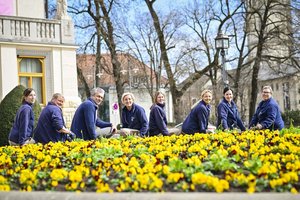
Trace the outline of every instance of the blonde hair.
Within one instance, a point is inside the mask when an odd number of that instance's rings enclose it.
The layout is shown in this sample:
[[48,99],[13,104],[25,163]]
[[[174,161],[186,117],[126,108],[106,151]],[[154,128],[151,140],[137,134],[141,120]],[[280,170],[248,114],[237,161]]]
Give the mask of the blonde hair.
[[206,88],[203,92],[202,90],[201,97],[202,99],[203,97],[206,93],[211,93],[212,95],[212,91],[207,89]]
[[269,89],[271,94],[273,93],[271,86],[263,86],[262,90],[267,89]]
[[54,94],[53,95],[51,101],[52,102],[57,99],[61,97],[64,101],[65,101],[65,100],[64,96],[60,93],[56,93]]
[[121,99],[123,104],[124,104],[124,100],[125,96],[126,96],[130,95],[134,103],[135,98],[133,94],[129,92],[125,92],[125,94],[124,92]]
[[157,91],[154,96],[154,102],[157,103],[157,98],[159,94],[160,96],[160,94],[164,96],[165,98],[165,94],[161,91]]

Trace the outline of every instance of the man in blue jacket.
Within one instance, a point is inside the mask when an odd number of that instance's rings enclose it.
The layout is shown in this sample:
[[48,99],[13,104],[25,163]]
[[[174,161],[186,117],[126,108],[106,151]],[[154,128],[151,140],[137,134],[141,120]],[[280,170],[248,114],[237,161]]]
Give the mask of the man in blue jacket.
[[284,123],[282,119],[279,107],[277,103],[272,97],[272,88],[269,86],[264,86],[262,92],[262,100],[259,104],[254,115],[253,116],[251,121],[249,125],[249,128],[254,129],[265,129],[276,130],[280,130],[284,128]]
[[47,106],[43,109],[41,113],[38,121],[37,126],[34,131],[34,140],[41,143],[45,144],[51,142],[57,142],[62,141],[62,142],[66,141],[68,134],[69,134],[73,135],[70,130],[68,130],[65,126],[65,124],[62,112],[62,107],[65,100],[63,96],[59,93],[55,93],[52,97],[51,101],[47,104]]
[[91,96],[78,107],[73,118],[71,126],[71,131],[75,133],[77,138],[81,138],[85,140],[91,140],[95,139],[100,136],[108,137],[116,130],[113,127],[112,123],[101,121],[97,116],[97,111],[98,107],[102,102],[104,97],[105,91],[101,88],[93,88],[91,91]]

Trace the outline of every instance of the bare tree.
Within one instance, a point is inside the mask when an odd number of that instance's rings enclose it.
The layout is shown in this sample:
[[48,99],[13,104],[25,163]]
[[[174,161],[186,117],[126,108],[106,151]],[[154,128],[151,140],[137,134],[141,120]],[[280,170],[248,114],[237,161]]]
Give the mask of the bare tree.
[[249,19],[247,28],[249,47],[254,47],[254,51],[250,55],[250,59],[253,58],[254,60],[252,68],[251,87],[249,109],[249,116],[252,116],[255,111],[257,96],[259,88],[257,88],[258,82],[258,77],[260,70],[268,70],[268,75],[271,76],[272,71],[277,74],[282,73],[286,73],[291,66],[291,61],[293,53],[291,47],[292,41],[290,36],[292,31],[290,26],[291,22],[290,15],[291,17],[291,5],[289,1],[273,0],[264,0],[260,1],[248,1],[246,11],[249,16]]
[[[112,65],[113,72],[113,76],[116,84],[116,88],[118,99],[120,112],[121,110],[121,97],[124,91],[122,84],[120,73],[119,73],[121,69],[117,54],[117,50],[114,27],[111,16],[113,12],[113,7],[117,5],[117,1],[113,0],[108,1],[100,0],[88,0],[86,5],[75,4],[71,11],[72,12],[77,15],[84,14],[83,16],[88,15],[92,20],[91,22],[86,20],[85,21],[86,24],[80,25],[80,22],[76,26],[84,29],[88,28],[92,28],[93,31],[89,32],[90,38],[84,48],[84,50],[91,49],[96,50],[96,62],[95,75],[100,72],[101,64],[101,40],[103,39],[105,45],[110,53],[110,57]],[[99,77],[96,75],[96,84],[98,81]],[[82,15],[78,20],[82,19]]]

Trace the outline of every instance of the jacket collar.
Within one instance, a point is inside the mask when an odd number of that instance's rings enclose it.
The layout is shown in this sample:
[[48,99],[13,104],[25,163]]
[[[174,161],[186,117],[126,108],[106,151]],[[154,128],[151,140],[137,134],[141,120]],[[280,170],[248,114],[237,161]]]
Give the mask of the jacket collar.
[[88,99],[90,101],[91,101],[96,108],[97,110],[98,106],[95,102],[90,96]]

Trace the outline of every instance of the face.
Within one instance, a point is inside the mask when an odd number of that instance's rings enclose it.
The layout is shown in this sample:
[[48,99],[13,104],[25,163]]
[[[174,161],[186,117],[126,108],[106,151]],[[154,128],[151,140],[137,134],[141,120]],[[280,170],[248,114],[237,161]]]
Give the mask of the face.
[[133,97],[132,99],[131,95],[128,95],[124,96],[123,100],[123,104],[128,108],[131,108],[133,103]]
[[36,95],[35,91],[31,91],[31,93],[27,96],[24,98],[26,102],[33,104],[34,104],[34,103],[36,99]]
[[91,97],[95,102],[97,105],[100,105],[102,102],[104,98],[104,94],[102,93],[97,93],[96,91],[95,95],[94,95]]
[[270,89],[263,89],[262,93],[262,97],[263,101],[265,101],[271,98],[272,96]]
[[210,92],[206,92],[202,97],[202,99],[206,104],[210,104],[210,103],[212,100],[212,94]]
[[225,97],[226,101],[231,102],[233,98],[233,94],[231,90],[228,90],[224,95],[224,99]]
[[156,99],[156,102],[160,104],[164,104],[165,99],[163,94],[159,94]]
[[53,103],[57,106],[61,108],[62,108],[63,105],[65,100],[63,97],[59,96],[58,98],[53,100]]

